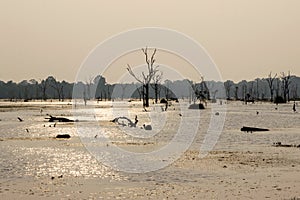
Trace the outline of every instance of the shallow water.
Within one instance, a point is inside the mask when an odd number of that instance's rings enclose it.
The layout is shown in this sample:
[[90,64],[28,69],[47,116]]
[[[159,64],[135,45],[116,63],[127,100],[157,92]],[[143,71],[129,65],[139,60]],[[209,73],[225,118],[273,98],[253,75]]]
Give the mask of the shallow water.
[[[206,134],[212,113],[209,104],[207,109],[199,111],[191,110],[183,113],[177,104],[170,106],[168,112],[162,112],[161,105],[151,105],[148,112],[144,112],[139,102],[98,102],[90,102],[87,107],[77,106],[75,111],[70,102],[34,102],[22,103],[0,102],[0,154],[0,179],[20,178],[25,176],[34,177],[48,177],[61,175],[73,177],[99,178],[103,180],[114,181],[132,179],[149,179],[149,174],[142,176],[134,176],[113,170],[99,162],[90,154],[81,142],[77,131],[81,127],[85,127],[86,132],[80,138],[103,147],[113,144],[127,151],[138,152],[150,152],[158,149],[169,143],[177,132],[182,118],[179,114],[192,118],[200,114],[200,125],[197,129],[197,134],[190,149],[199,150]],[[221,135],[213,150],[247,150],[255,146],[270,146],[274,142],[293,144],[300,144],[300,114],[292,112],[292,104],[276,105],[268,103],[260,103],[244,105],[240,102],[228,102],[227,107],[225,124]],[[72,119],[78,119],[80,123],[56,123],[46,122],[47,114],[68,117]],[[133,121],[137,114],[139,122],[136,128],[128,127],[126,120],[120,120],[118,125],[109,121],[119,116],[125,116]],[[244,133],[239,130],[243,126],[253,126],[271,129],[269,132]],[[169,167],[157,172],[163,174],[160,178],[165,179],[176,179],[173,172],[179,169]],[[58,140],[53,138],[58,134],[71,134],[71,140]],[[180,171],[188,177],[185,181],[194,181],[193,172]],[[153,131],[146,131],[140,128],[144,123],[152,125]],[[23,118],[24,122],[19,122],[17,117]],[[196,177],[207,177],[202,174]],[[189,125],[186,129],[192,129]]]

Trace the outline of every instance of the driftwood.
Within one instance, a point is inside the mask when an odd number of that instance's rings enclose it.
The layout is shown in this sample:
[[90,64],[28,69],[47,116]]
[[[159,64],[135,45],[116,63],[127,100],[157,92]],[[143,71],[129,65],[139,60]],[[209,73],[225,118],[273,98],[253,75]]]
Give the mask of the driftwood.
[[269,129],[259,128],[253,127],[249,127],[243,126],[241,129],[241,131],[248,132],[252,132],[250,133],[254,132],[269,131]]
[[54,117],[50,115],[49,114],[49,118],[44,118],[47,119],[48,119],[49,122],[74,122],[74,120],[71,120],[67,118],[63,117]]
[[128,121],[128,126],[132,127],[136,127],[136,126],[138,122],[137,115],[135,118],[135,122],[132,122],[129,118],[125,117],[119,117],[115,118],[112,120],[111,121],[111,122],[118,123],[118,125],[121,125],[126,126],[126,124],[122,123],[119,122],[119,119],[124,119]]
[[293,147],[300,148],[300,143],[299,145],[293,144],[283,144],[280,142],[276,142],[272,144],[274,145],[272,146],[277,147]]

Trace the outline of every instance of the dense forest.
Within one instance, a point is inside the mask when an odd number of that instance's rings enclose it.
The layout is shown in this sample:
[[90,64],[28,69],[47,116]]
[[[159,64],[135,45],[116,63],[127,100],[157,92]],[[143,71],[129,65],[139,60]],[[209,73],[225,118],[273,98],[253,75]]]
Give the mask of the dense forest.
[[[150,99],[159,99],[163,98],[170,99],[174,98],[179,99],[188,99],[192,101],[196,99],[200,99],[208,100],[212,99],[225,98],[229,100],[249,100],[280,101],[284,102],[292,100],[299,99],[300,91],[300,77],[282,73],[279,76],[270,74],[265,78],[260,78],[250,81],[242,81],[235,83],[230,80],[223,82],[207,81],[203,80],[197,84],[187,79],[174,81],[166,80],[162,83],[151,83],[149,93]],[[89,81],[85,82],[70,83],[65,81],[58,81],[55,77],[51,76],[39,81],[33,79],[29,80],[24,80],[18,83],[11,81],[6,82],[0,81],[0,98],[13,101],[22,100],[22,101],[56,99],[60,101],[73,98],[84,99],[112,100],[113,99],[143,99],[143,93],[141,84],[137,83],[123,83],[111,84],[107,83],[105,78],[99,75]],[[75,87],[77,88],[77,93],[72,89]]]

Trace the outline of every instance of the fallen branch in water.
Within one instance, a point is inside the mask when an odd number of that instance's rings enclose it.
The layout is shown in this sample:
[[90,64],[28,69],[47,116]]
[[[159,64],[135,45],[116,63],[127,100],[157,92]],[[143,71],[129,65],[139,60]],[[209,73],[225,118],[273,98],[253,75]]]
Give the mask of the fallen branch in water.
[[274,142],[272,146],[277,147],[293,147],[300,148],[300,143],[299,145],[293,144],[283,144],[280,142]]

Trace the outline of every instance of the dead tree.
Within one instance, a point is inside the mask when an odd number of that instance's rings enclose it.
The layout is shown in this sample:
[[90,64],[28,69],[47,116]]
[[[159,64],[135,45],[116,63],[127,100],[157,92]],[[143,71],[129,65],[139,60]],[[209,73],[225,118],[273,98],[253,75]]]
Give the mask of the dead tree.
[[160,88],[160,83],[162,79],[163,74],[162,72],[159,74],[155,74],[157,75],[153,76],[153,85],[150,86],[154,89],[155,95],[155,103],[158,103],[158,98],[160,97],[158,97],[160,92],[161,86]]
[[272,72],[269,73],[271,74],[269,74],[267,79],[266,79],[268,83],[268,85],[270,90],[271,102],[273,102],[274,98],[273,100],[274,96],[273,98],[274,94],[274,86],[273,84],[275,79],[277,75],[277,73],[273,76],[272,77]]
[[282,85],[283,93],[283,97],[285,102],[290,100],[289,93],[289,86],[291,82],[290,79],[291,79],[290,72],[288,72],[288,74],[283,73],[285,72],[281,72]]
[[147,65],[147,71],[146,73],[142,72],[142,77],[138,77],[133,71],[130,65],[128,63],[127,65],[127,69],[130,75],[134,77],[137,81],[143,85],[143,90],[144,90],[143,94],[145,101],[143,101],[143,106],[145,107],[149,107],[149,86],[151,81],[158,71],[158,65],[154,66],[155,62],[154,55],[155,57],[156,50],[155,48],[149,60],[148,48],[146,46],[145,50],[143,47],[142,52],[143,52],[145,56],[145,60]]

